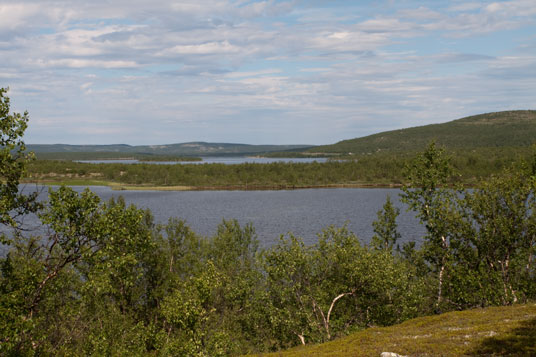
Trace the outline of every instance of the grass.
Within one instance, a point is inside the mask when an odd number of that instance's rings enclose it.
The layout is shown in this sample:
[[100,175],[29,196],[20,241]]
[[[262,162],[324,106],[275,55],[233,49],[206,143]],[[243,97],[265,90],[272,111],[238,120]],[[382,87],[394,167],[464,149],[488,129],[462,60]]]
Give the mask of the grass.
[[444,314],[413,319],[395,326],[370,328],[353,334],[346,337],[323,344],[300,347],[277,353],[258,355],[262,356],[280,356],[284,357],[301,356],[379,356],[383,352],[393,352],[408,356],[536,356],[536,303],[503,307],[495,307],[448,313]]

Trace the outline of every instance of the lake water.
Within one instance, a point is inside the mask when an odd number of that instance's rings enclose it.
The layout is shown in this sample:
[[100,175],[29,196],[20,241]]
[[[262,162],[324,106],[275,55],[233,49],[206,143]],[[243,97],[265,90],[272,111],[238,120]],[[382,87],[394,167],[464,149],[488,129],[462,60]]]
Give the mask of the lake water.
[[84,163],[103,164],[110,163],[133,164],[143,163],[152,164],[163,164],[167,165],[182,164],[211,164],[215,163],[231,165],[235,164],[252,163],[258,163],[262,164],[278,162],[283,162],[287,163],[291,162],[296,163],[326,162],[328,158],[276,158],[254,157],[203,157],[201,161],[142,161],[134,159],[121,159],[99,160],[76,160],[77,162]]
[[[218,225],[224,219],[236,219],[243,225],[251,222],[256,230],[261,246],[269,246],[277,242],[280,235],[290,232],[301,237],[308,244],[314,244],[320,231],[330,225],[341,226],[345,224],[364,242],[369,242],[373,234],[372,222],[377,218],[377,211],[381,209],[388,194],[401,211],[397,224],[402,237],[401,242],[412,240],[419,241],[425,231],[411,212],[406,212],[405,208],[398,200],[399,189],[375,189],[353,188],[285,190],[275,191],[114,191],[107,187],[94,186],[90,188],[105,201],[113,197],[123,196],[127,203],[134,204],[138,207],[151,210],[157,222],[164,223],[171,217],[183,218],[194,231],[206,236],[214,235]],[[75,191],[82,191],[84,187],[74,186]]]

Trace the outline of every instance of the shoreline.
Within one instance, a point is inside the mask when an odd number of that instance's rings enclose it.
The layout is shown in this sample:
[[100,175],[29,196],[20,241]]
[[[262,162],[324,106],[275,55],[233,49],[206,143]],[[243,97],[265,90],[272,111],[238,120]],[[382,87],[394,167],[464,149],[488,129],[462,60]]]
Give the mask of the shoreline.
[[66,180],[62,181],[46,180],[22,180],[20,184],[34,184],[48,186],[59,186],[63,185],[70,186],[102,186],[109,187],[113,190],[118,191],[145,191],[143,190],[152,191],[266,191],[287,190],[310,189],[343,188],[401,188],[403,184],[391,183],[356,183],[334,184],[310,185],[235,185],[213,186],[190,186],[180,185],[164,186],[145,184],[136,185],[132,184],[124,184],[110,181],[90,180]]

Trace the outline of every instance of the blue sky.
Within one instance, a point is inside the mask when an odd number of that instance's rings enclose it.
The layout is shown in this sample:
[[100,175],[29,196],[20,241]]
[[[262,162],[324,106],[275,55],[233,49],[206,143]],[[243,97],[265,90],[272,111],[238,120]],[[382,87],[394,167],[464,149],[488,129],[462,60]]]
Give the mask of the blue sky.
[[9,86],[13,110],[30,112],[30,125],[25,137],[26,143],[105,144],[164,144],[194,141],[225,142],[256,144],[326,144],[387,130],[443,122],[479,113],[517,109],[536,109],[536,2],[532,0],[486,1],[455,1],[235,0],[144,1],[140,0],[0,1],[0,87]]

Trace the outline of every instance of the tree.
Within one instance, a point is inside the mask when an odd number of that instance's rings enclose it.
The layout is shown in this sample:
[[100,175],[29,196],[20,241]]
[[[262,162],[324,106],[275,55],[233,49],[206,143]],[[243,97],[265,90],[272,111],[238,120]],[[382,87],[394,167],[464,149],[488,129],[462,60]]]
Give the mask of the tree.
[[15,236],[14,245],[5,259],[0,260],[0,314],[7,317],[0,320],[0,354],[7,352],[19,355],[30,354],[63,354],[71,348],[78,354],[135,354],[146,349],[145,340],[150,335],[146,329],[146,316],[151,316],[148,306],[152,299],[152,284],[146,280],[154,275],[149,273],[155,266],[154,257],[155,245],[151,233],[151,225],[143,211],[131,206],[127,207],[122,199],[102,204],[99,198],[88,189],[79,194],[66,186],[49,192],[49,201],[38,214],[47,233],[40,237]]
[[389,252],[369,248],[360,244],[356,236],[344,227],[336,228],[332,226],[320,232],[318,244],[306,248],[301,240],[291,235],[288,239],[281,238],[280,243],[265,251],[263,263],[266,274],[268,292],[269,316],[274,338],[284,347],[294,345],[298,343],[323,342],[348,333],[351,328],[391,324],[416,315],[421,302],[418,294],[421,290],[419,279],[412,279],[413,271]]
[[482,304],[511,304],[534,294],[528,286],[533,285],[535,268],[533,262],[536,245],[536,216],[535,177],[530,175],[529,170],[515,170],[511,169],[506,171],[501,175],[490,179],[484,182],[476,189],[467,193],[464,202],[466,213],[465,236],[468,240],[467,245],[472,248],[472,254],[466,259],[472,262],[472,270],[480,272],[477,283],[482,291],[481,296]]
[[[38,207],[36,200],[37,193],[29,195],[24,195],[19,192],[19,187],[20,181],[26,170],[26,166],[32,155],[25,152],[26,148],[24,143],[22,137],[27,127],[28,117],[28,113],[24,111],[24,114],[16,113],[10,114],[10,98],[6,95],[8,88],[0,88],[0,224],[9,226],[15,228],[19,226],[18,218],[30,212],[34,212]],[[5,244],[12,242],[2,233],[0,236],[0,243]]]
[[401,236],[397,229],[396,219],[401,210],[393,205],[390,196],[387,196],[383,209],[377,212],[378,219],[373,222],[373,226],[375,234],[372,238],[372,245],[379,249],[383,249],[387,251],[392,251],[393,247],[395,247],[396,243]]
[[159,335],[160,352],[167,355],[202,356],[217,356],[228,355],[233,346],[233,340],[222,326],[218,326],[217,322],[222,317],[215,307],[218,291],[221,287],[223,278],[212,262],[208,261],[202,272],[195,277],[191,277],[179,283],[177,287],[168,295],[164,299],[161,309],[166,333],[162,330]]
[[401,198],[404,203],[408,204],[410,209],[416,212],[419,219],[426,227],[427,232],[423,246],[426,258],[431,264],[437,274],[437,297],[436,308],[439,312],[443,299],[443,285],[450,257],[452,233],[456,231],[451,228],[456,225],[459,214],[456,204],[457,200],[455,191],[447,187],[453,171],[450,165],[450,159],[445,153],[443,149],[438,149],[433,141],[424,152],[416,157],[406,168],[406,178],[408,183],[403,186]]

